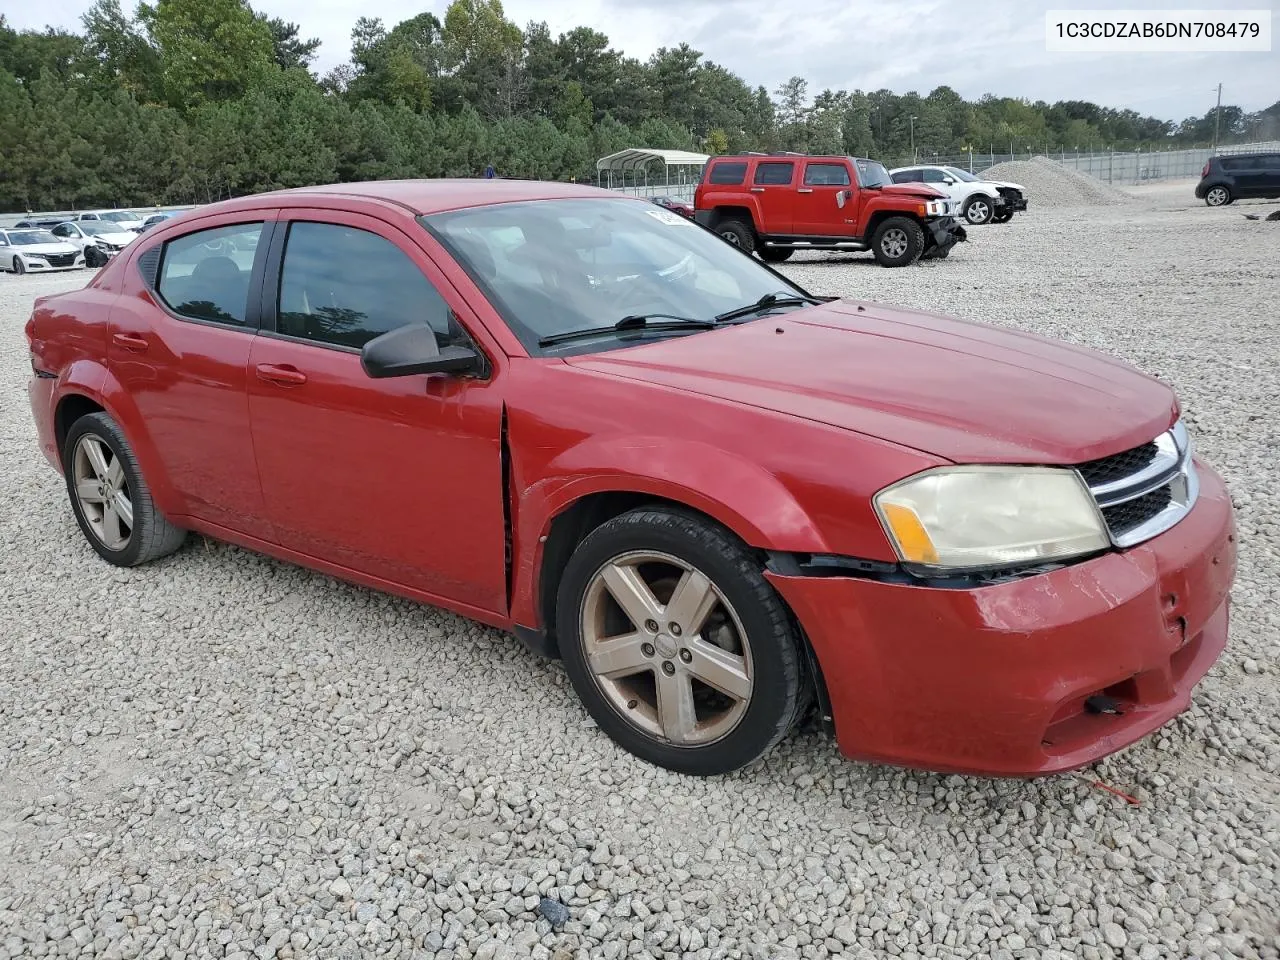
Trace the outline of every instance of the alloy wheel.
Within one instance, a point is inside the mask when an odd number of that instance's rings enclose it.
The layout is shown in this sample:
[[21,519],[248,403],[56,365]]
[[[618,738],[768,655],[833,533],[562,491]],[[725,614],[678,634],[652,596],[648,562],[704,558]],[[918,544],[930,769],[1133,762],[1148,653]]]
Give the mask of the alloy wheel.
[[984,223],[990,218],[990,210],[989,206],[985,201],[979,200],[975,200],[970,203],[967,213],[967,218],[971,223],[978,224]]
[[581,607],[581,637],[588,668],[602,694],[622,717],[646,735],[676,746],[701,746],[724,738],[739,724],[750,702],[753,688],[752,658],[742,622],[721,590],[707,576],[687,562],[666,553],[639,551],[619,555],[602,566],[591,579]]
[[1206,196],[1207,205],[1214,206],[1224,205],[1229,200],[1229,193],[1224,187],[1214,187],[1209,190]]
[[724,231],[721,235],[724,240],[735,246],[741,246],[737,234],[732,231]]
[[74,489],[85,520],[94,534],[110,551],[124,550],[131,538],[134,524],[133,503],[121,460],[103,440],[93,434],[85,434],[76,445],[72,461]]
[[899,258],[908,250],[909,240],[905,231],[895,227],[885,232],[881,240],[881,250],[888,258]]

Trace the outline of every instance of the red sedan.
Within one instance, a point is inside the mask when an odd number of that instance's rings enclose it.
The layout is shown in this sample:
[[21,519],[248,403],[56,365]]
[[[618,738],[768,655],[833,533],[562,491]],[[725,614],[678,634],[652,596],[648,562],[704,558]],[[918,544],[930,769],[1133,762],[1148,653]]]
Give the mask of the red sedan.
[[813,706],[830,718],[845,755],[944,770],[1031,775],[1083,766],[1138,739],[1178,714],[1225,644],[1236,541],[1230,501],[1219,476],[1195,458],[1172,391],[1126,365],[1096,353],[1023,334],[880,305],[814,297],[684,218],[645,202],[590,188],[516,181],[347,184],[259,195],[207,206],[152,228],[80,290],[40,299],[26,328],[33,370],[29,395],[44,454],[65,475],[70,504],[88,542],[106,561],[128,567],[174,552],[191,530],[506,628],[539,652],[560,656],[588,712],[621,746],[654,763],[698,775],[733,770],[765,754]]

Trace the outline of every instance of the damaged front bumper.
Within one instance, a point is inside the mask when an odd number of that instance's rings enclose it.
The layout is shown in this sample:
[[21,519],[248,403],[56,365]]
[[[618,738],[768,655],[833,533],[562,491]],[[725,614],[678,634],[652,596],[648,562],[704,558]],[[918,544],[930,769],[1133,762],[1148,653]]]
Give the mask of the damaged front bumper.
[[945,257],[956,243],[967,241],[967,233],[964,227],[959,224],[955,218],[947,216],[925,220],[926,245],[921,259]]

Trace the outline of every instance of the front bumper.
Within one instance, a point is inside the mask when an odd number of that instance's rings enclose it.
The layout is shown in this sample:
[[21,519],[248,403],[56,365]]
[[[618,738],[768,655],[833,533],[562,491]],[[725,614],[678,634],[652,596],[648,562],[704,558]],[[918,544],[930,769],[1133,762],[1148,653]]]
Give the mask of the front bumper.
[[85,267],[85,260],[82,253],[70,258],[70,262],[65,262],[69,259],[65,255],[52,258],[42,258],[20,255],[25,268],[29,272],[52,272],[79,269]]
[[967,241],[967,232],[954,217],[944,216],[925,220],[926,238],[926,247],[921,259],[936,257],[947,252],[959,242]]
[[[1082,767],[1135,742],[1188,708],[1192,689],[1221,654],[1227,640],[1229,592],[1236,568],[1235,526],[1229,496],[1218,474],[1198,463],[1202,491],[1194,509],[1171,530],[1139,546],[1010,583],[971,589],[945,589],[889,584],[868,579],[767,576],[791,606],[810,639],[825,677],[840,751],[849,757],[943,771],[1018,776],[1052,773]],[[1101,693],[1120,702],[1121,715],[1088,712],[1085,700]]]

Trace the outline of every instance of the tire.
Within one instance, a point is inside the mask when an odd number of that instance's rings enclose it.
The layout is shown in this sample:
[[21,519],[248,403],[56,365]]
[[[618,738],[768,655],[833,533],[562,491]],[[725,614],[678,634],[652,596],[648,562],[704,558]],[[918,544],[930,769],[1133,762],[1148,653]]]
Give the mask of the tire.
[[881,265],[887,267],[900,267],[909,265],[919,258],[924,249],[925,237],[923,228],[919,222],[907,217],[891,217],[882,222],[874,231],[871,247],[876,260]]
[[[708,776],[734,771],[759,759],[793,729],[808,705],[810,696],[799,639],[785,605],[762,575],[759,562],[743,543],[723,528],[687,512],[657,506],[636,509],[604,523],[585,538],[571,557],[558,588],[557,629],[564,666],[584,706],[599,727],[624,749],[651,763],[685,774]],[[676,587],[687,582],[704,584],[703,600],[682,611],[668,613]],[[587,651],[590,645],[601,670],[602,650],[624,638],[630,642],[613,656],[614,675],[598,676]],[[645,589],[630,595],[647,601],[631,604],[635,614],[624,613],[609,582],[636,583]],[[658,690],[680,691],[683,710],[659,711]],[[697,678],[706,671],[745,696],[720,693]],[[666,625],[681,620],[693,628],[681,631]]]
[[728,243],[737,247],[749,256],[755,249],[756,243],[755,234],[750,224],[738,219],[729,219],[723,221],[715,228],[715,232]]
[[[116,422],[107,413],[99,412],[82,416],[69,428],[61,453],[66,484],[73,511],[84,536],[102,558],[117,566],[133,567],[175,552],[182,544],[187,532],[171,524],[156,508],[132,450]],[[112,487],[131,507],[131,524],[114,522],[107,517],[107,503],[116,517],[125,515],[115,507],[121,502],[112,495]],[[87,502],[77,490],[78,483],[93,488],[96,502]],[[102,460],[97,464],[90,448],[96,448]],[[101,499],[107,482],[105,501]],[[128,529],[122,541],[118,535],[123,533]]]
[[1011,209],[1005,209],[995,214],[992,219],[992,223],[1006,223],[1012,220],[1015,212]]
[[1205,198],[1206,206],[1215,207],[1229,205],[1234,199],[1229,188],[1223,185],[1217,185],[1212,187],[1206,192]]
[[979,194],[971,197],[966,202],[962,211],[962,215],[967,222],[972,225],[985,225],[992,220],[995,210],[994,204],[991,198],[984,195]]
[[20,275],[27,273],[24,261],[20,257],[15,255],[12,264],[14,273]]
[[105,254],[95,245],[91,244],[85,248],[85,259],[87,267],[95,268],[103,266],[107,261]]
[[769,263],[780,263],[789,259],[794,254],[794,249],[790,248],[761,246],[757,251],[761,259]]

